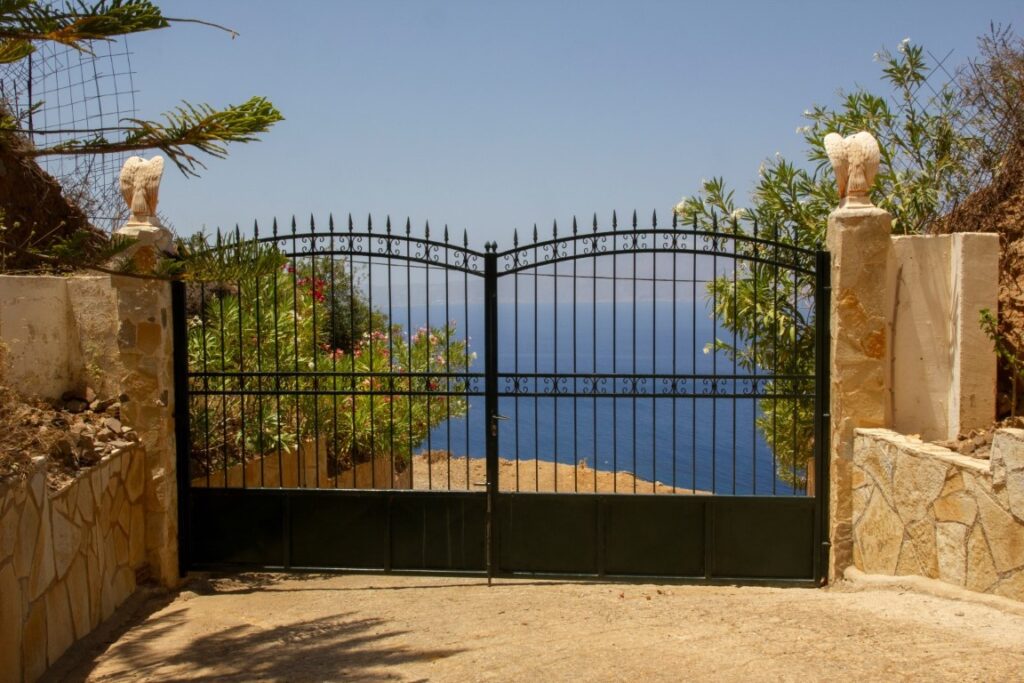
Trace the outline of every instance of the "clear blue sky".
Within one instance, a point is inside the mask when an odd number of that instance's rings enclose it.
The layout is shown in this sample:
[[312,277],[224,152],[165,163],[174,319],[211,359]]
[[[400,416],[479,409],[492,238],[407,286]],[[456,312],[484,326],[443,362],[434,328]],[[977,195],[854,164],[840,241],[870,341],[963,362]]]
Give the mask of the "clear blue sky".
[[799,157],[801,114],[811,103],[835,103],[838,88],[878,87],[879,66],[871,55],[907,37],[958,63],[975,53],[976,38],[993,20],[1024,29],[1024,3],[1020,0],[966,0],[831,2],[437,2],[298,2],[159,0],[167,16],[195,17],[229,25],[241,34],[234,41],[222,32],[189,24],[132,38],[138,114],[151,119],[181,99],[218,105],[240,102],[252,95],[267,95],[287,117],[259,143],[234,147],[228,160],[211,159],[202,178],[185,180],[174,168],[166,171],[160,207],[180,232],[291,217],[336,215],[411,217],[419,230],[424,220],[459,232],[468,227],[473,246],[494,239],[507,246],[513,229],[567,223],[572,216],[657,209],[663,216],[704,177],[723,174],[743,193],[748,192],[761,160],[776,153]]

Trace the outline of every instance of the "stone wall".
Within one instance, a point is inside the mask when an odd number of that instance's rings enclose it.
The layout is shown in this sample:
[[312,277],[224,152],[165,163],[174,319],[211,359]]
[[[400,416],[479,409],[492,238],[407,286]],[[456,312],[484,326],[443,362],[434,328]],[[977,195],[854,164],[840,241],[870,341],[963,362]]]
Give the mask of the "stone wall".
[[171,290],[168,282],[124,276],[85,276],[63,277],[31,276],[0,276],[0,342],[4,347],[5,367],[0,369],[7,384],[22,395],[54,400],[64,392],[90,386],[101,396],[122,396],[121,419],[138,433],[146,460],[145,487],[146,520],[145,537],[146,554],[153,578],[168,587],[178,583],[176,456],[175,451]]
[[27,479],[0,485],[0,683],[30,683],[38,679],[70,645],[87,634],[136,591],[136,572],[145,567],[145,455],[139,446],[133,445],[103,459],[99,464],[81,473],[73,483],[55,494],[46,489],[45,458],[37,458]]
[[976,459],[884,429],[858,429],[855,438],[852,482],[853,502],[853,565],[867,573],[893,575],[921,575],[982,592],[1024,600],[1024,430],[1002,429],[995,434],[989,461]]

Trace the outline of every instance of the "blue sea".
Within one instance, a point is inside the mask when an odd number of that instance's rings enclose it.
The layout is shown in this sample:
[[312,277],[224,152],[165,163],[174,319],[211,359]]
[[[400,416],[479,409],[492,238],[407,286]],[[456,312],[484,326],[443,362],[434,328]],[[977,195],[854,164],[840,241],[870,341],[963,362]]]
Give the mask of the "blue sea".
[[[510,419],[499,422],[499,456],[571,464],[584,460],[589,467],[607,471],[628,471],[643,479],[678,487],[726,494],[757,495],[800,493],[776,476],[772,450],[755,427],[756,398],[700,398],[515,396],[512,379],[499,380],[499,412]],[[556,295],[534,302],[532,290],[515,293],[504,288],[499,298],[498,373],[726,374],[747,374],[723,351],[714,352],[710,346],[716,338],[732,343],[732,335],[713,316],[701,292],[688,298],[651,292],[646,301],[633,296],[623,299]],[[482,302],[469,296],[444,303],[444,297],[413,307],[390,306],[392,322],[415,329],[428,323],[434,327],[452,320],[456,338],[468,337],[470,350],[478,354],[469,372],[484,373],[484,314]],[[486,451],[484,396],[472,396],[467,414],[436,427],[420,447],[483,459]],[[527,390],[543,392],[552,385],[530,382]],[[483,378],[469,384],[482,392]]]

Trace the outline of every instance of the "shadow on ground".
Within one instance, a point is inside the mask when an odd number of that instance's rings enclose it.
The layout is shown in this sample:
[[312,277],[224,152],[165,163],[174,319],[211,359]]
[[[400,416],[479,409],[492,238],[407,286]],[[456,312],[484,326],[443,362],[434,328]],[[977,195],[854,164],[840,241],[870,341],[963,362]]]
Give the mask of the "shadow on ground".
[[[282,576],[251,574],[203,578],[191,581],[179,593],[152,596],[115,623],[103,633],[80,643],[54,666],[44,680],[79,681],[166,680],[184,681],[315,680],[392,680],[394,668],[407,663],[439,660],[464,651],[460,649],[417,649],[388,642],[408,633],[388,626],[387,620],[345,612],[308,620],[263,626],[256,614],[249,624],[219,628],[214,623],[197,638],[194,627],[186,636],[185,621],[190,618],[188,604],[189,594],[206,595],[230,594],[266,591],[281,581]],[[168,649],[168,642],[178,645]]]

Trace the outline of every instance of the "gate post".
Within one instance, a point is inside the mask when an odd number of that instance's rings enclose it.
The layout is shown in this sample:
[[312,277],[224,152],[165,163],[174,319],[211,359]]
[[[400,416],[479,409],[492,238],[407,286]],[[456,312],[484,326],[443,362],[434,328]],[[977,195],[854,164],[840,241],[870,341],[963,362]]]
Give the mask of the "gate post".
[[853,560],[852,523],[852,463],[854,430],[858,428],[885,427],[890,415],[887,285],[891,255],[891,216],[885,211],[872,205],[867,194],[878,166],[878,146],[868,133],[859,133],[844,140],[833,134],[826,137],[826,148],[835,168],[841,199],[840,206],[829,215],[826,246],[831,254],[830,430],[831,434],[829,505],[831,515],[828,532],[831,545],[829,579],[839,578]]
[[485,245],[484,267],[485,341],[485,402],[486,424],[486,482],[487,498],[485,554],[488,583],[490,584],[497,567],[497,545],[494,527],[495,523],[498,481],[498,356],[497,269],[497,243],[490,242]]

